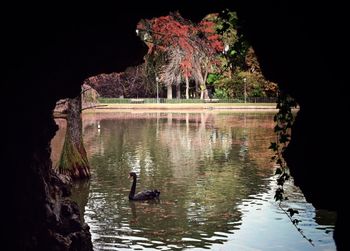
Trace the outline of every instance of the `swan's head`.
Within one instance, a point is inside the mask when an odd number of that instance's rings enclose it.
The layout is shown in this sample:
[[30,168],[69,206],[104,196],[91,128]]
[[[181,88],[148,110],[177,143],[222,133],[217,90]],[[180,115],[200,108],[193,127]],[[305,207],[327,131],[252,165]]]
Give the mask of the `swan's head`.
[[137,176],[135,172],[130,172],[129,174],[129,178],[137,179],[136,178]]

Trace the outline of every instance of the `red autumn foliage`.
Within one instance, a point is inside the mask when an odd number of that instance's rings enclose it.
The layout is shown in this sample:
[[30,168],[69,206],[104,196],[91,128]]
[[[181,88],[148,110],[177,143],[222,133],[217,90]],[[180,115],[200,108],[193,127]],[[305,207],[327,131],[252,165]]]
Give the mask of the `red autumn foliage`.
[[215,24],[211,21],[206,20],[202,20],[199,24],[198,27],[199,31],[203,32],[205,34],[215,33]]
[[184,54],[181,60],[180,65],[183,75],[189,77],[191,76],[192,68],[194,65],[195,57],[203,57],[204,54],[209,60],[213,60],[215,54],[222,51],[224,47],[219,35],[215,33],[215,23],[207,20],[203,20],[199,24],[195,24],[185,19],[177,12],[175,13],[171,13],[167,16],[164,16],[151,19],[141,20],[136,27],[143,33],[143,39],[147,44],[149,49],[148,54],[165,53],[171,50],[175,47],[179,47]]

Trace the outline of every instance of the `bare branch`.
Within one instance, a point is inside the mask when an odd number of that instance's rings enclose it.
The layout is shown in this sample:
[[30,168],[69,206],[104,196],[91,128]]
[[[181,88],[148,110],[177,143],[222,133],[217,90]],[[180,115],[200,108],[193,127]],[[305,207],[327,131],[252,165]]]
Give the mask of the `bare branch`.
[[93,89],[93,88],[89,86],[89,87],[84,89],[81,91],[81,95],[82,95],[86,92]]

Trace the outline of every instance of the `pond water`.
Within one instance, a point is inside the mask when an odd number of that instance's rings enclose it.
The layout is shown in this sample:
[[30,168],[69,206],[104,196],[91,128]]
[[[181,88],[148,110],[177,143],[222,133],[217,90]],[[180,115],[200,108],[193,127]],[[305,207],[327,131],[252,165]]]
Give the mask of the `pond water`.
[[[269,161],[273,153],[267,148],[274,139],[273,126],[273,113],[239,113],[227,112],[179,113],[165,112],[143,113],[117,112],[88,114],[83,115],[84,133],[84,140],[91,167],[92,176],[90,182],[75,183],[72,198],[79,204],[83,219],[89,225],[95,250],[336,250],[332,237],[335,219],[334,213],[314,209],[312,205],[306,202],[301,192],[291,182],[285,186],[290,199],[281,206],[286,209],[291,207],[300,211],[296,218],[301,220],[298,226],[308,238],[312,240],[313,246],[299,233],[274,200],[274,192],[276,188],[273,164]],[[137,191],[156,188],[161,191],[160,201],[144,202],[129,202],[128,195],[131,185],[128,175],[129,171],[135,171],[138,175]],[[54,165],[57,160],[64,136],[64,122],[57,121],[61,128],[52,142]]]

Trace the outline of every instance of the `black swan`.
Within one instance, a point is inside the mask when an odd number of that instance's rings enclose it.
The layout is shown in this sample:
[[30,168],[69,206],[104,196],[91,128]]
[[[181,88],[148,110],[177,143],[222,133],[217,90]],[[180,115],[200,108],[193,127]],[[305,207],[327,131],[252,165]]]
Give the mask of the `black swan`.
[[133,178],[133,181],[129,195],[129,200],[149,200],[158,199],[160,194],[160,191],[156,190],[145,190],[136,194],[135,193],[136,188],[137,176],[135,172],[130,172],[129,174],[129,178]]

